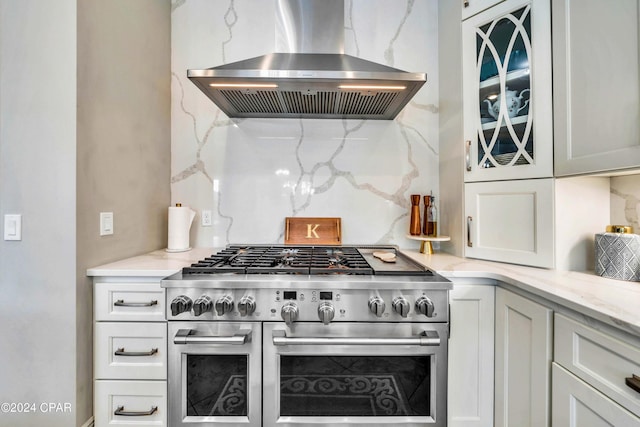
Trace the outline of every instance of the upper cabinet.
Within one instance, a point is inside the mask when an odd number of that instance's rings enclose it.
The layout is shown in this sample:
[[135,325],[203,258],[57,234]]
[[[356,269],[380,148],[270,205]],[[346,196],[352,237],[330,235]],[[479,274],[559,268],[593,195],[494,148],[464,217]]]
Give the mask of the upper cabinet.
[[463,100],[466,161],[465,182],[551,177],[553,173],[553,157],[550,8],[548,0],[508,0],[501,2],[483,2],[488,4],[499,3],[494,6],[462,22],[463,65]]
[[640,167],[640,81],[639,64],[640,58],[639,31],[640,9],[639,0],[620,0],[605,2],[601,0],[552,0],[553,29],[555,172],[557,176],[613,171]]
[[462,6],[462,19],[464,20],[482,11],[505,0],[461,0]]

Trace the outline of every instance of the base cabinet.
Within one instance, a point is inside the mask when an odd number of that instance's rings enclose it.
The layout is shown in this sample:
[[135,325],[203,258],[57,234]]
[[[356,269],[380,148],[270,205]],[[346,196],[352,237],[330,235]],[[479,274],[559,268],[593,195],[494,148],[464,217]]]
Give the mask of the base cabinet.
[[570,426],[640,426],[640,391],[633,381],[627,381],[640,374],[640,341],[635,337],[619,334],[595,322],[587,324],[556,312],[554,323],[553,409],[553,425],[561,427]]
[[495,289],[493,285],[458,284],[454,283],[454,287],[450,294],[450,302],[451,330],[449,344],[448,409],[448,427],[493,427],[493,389],[494,373],[493,369],[494,349],[494,311]]
[[495,427],[541,427],[550,425],[550,389],[552,353],[552,310],[538,303],[501,288],[496,288],[496,308],[495,365]]
[[123,426],[152,427],[167,426],[167,407],[166,382],[148,381],[122,381],[96,380],[95,385],[95,426]]
[[94,277],[94,284],[94,388],[94,427],[120,426],[157,427],[167,426],[167,328],[164,318],[164,290],[160,285],[160,277],[136,277],[128,278]]
[[557,364],[553,363],[553,373],[552,426],[557,427],[608,427],[613,426],[636,427],[640,426],[640,419],[603,394],[598,391]]

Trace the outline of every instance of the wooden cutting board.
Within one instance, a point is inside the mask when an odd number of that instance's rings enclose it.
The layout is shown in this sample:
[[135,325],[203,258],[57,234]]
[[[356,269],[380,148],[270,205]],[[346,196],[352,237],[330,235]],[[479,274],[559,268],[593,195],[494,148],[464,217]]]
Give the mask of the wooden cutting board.
[[285,221],[285,244],[322,245],[342,245],[341,234],[341,218],[330,218],[326,217],[322,218],[314,217],[287,217]]

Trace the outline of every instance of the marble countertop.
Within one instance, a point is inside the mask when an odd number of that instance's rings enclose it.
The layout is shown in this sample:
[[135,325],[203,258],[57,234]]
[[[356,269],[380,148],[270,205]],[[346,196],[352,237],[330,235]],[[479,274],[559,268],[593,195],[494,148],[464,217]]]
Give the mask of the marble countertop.
[[[634,334],[640,336],[640,283],[607,279],[588,272],[557,271],[463,258],[441,253],[429,255],[410,250],[402,250],[411,258],[452,280],[459,279],[481,278],[503,282],[513,287],[549,300]],[[171,253],[161,250],[88,269],[87,276],[103,276],[124,277],[149,276],[164,277],[179,271],[181,268],[216,252],[214,248],[195,248],[187,252]]]
[[131,277],[150,276],[160,276],[165,277],[177,272],[184,267],[216,252],[211,248],[194,248],[188,251],[173,253],[168,252],[164,249],[102,265],[87,270],[87,276],[107,276],[118,277],[127,276]]
[[427,266],[453,281],[457,278],[482,278],[496,280],[559,304],[636,335],[640,335],[640,282],[632,282],[603,278],[591,272],[583,272],[551,270],[457,257],[446,254],[423,254],[416,251],[402,251],[422,264]]

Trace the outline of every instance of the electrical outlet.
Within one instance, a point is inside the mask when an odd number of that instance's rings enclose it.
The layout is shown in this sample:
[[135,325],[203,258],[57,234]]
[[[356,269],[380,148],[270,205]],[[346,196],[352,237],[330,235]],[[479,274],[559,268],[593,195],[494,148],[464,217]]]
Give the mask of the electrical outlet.
[[201,218],[201,222],[202,226],[211,226],[212,224],[212,214],[211,210],[203,210],[202,213]]
[[113,212],[100,212],[100,236],[113,235],[114,231],[114,219]]

